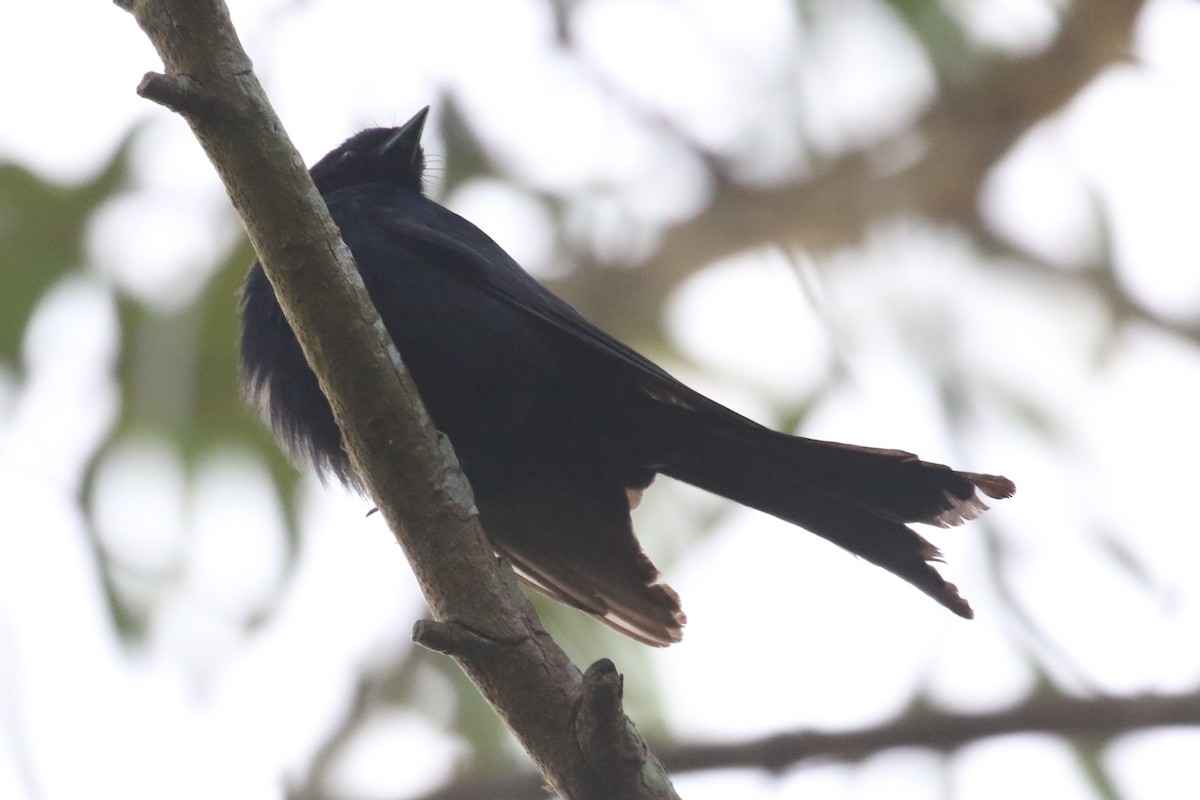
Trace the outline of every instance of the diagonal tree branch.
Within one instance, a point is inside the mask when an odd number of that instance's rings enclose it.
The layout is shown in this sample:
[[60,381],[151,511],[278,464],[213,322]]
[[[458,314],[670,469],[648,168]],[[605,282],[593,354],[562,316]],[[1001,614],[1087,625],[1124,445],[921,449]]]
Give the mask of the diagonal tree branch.
[[509,725],[548,781],[562,795],[573,800],[677,797],[662,767],[625,716],[621,706],[621,678],[610,661],[597,662],[582,676],[541,626],[527,598],[519,591],[511,570],[496,561],[479,524],[470,489],[447,442],[434,430],[402,361],[371,304],[352,259],[299,157],[264,94],[221,0],[118,0],[118,5],[132,13],[163,59],[166,74],[147,73],[138,93],[184,115],[223,180],[292,327],[331,404],[355,466],[408,557],[437,621],[418,622],[414,636],[420,644],[453,656]]

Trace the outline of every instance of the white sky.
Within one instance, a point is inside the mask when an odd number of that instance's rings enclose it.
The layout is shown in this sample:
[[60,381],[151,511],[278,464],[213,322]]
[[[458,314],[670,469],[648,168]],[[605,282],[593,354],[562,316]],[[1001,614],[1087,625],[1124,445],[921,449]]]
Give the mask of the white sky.
[[[115,644],[73,498],[79,467],[116,412],[114,307],[95,280],[63,285],[39,311],[26,340],[27,386],[0,385],[0,798],[27,798],[30,774],[42,797],[271,797],[302,766],[339,714],[360,668],[388,656],[420,612],[420,600],[391,538],[358,501],[309,485],[302,561],[269,626],[244,640],[238,617],[276,589],[283,534],[278,510],[263,503],[265,477],[257,466],[221,452],[190,486],[169,447],[135,442],[103,467],[97,525],[108,543],[147,569],[183,563],[182,581],[156,613],[150,641],[134,654]],[[818,316],[782,257],[758,253],[713,266],[690,280],[670,307],[668,330],[705,371],[684,377],[745,412],[767,419],[773,404],[814,391],[840,357],[851,378],[811,415],[806,434],[890,446],[1015,477],[1022,492],[990,515],[1005,541],[1005,574],[1066,656],[1046,669],[1071,691],[1187,691],[1200,681],[1200,537],[1183,509],[1194,483],[1200,367],[1195,354],[1143,330],[1108,343],[1105,369],[1087,371],[1102,313],[1092,297],[982,269],[965,246],[898,223],[821,272],[824,303]],[[953,580],[968,592],[980,618],[968,626],[899,582],[767,517],[738,509],[668,570],[691,619],[683,645],[642,655],[626,681],[665,695],[668,719],[684,738],[748,737],[799,726],[842,728],[882,722],[922,691],[951,709],[986,710],[1021,700],[1036,680],[983,562],[983,531],[936,532]],[[298,3],[234,1],[234,19],[294,139],[310,162],[362,125],[398,123],[452,85],[507,165],[537,186],[565,192],[601,182],[641,218],[661,225],[704,200],[697,165],[643,132],[581,68],[555,53],[541,2]],[[219,184],[182,121],[133,94],[140,76],[160,63],[132,19],[108,2],[18,3],[0,12],[0,159],[16,159],[59,181],[78,180],[98,168],[132,124],[148,125],[136,155],[137,189],[105,209],[91,229],[90,250],[96,271],[164,309],[188,301],[212,268],[213,240],[235,236]],[[1028,137],[991,180],[981,203],[998,230],[1054,261],[1070,262],[1096,226],[1088,190],[1101,196],[1112,219],[1119,275],[1147,305],[1193,319],[1200,301],[1200,237],[1195,236],[1200,138],[1200,7],[1182,0],[1160,0],[1150,4],[1136,32],[1137,64],[1116,69]],[[787,2],[670,4],[625,0],[583,7],[578,45],[608,82],[713,147],[738,153],[749,174],[781,169],[778,138],[796,109],[771,107],[763,81],[808,58],[811,133],[826,150],[900,126],[931,90],[929,69],[890,19],[858,0],[818,53],[800,56],[780,34]],[[949,787],[961,797],[1092,796],[1062,745],[1042,737],[1013,737],[976,744],[944,762],[926,753],[883,753],[860,767],[818,766],[776,779],[753,773],[684,776],[677,784],[685,797],[931,797],[947,762]],[[375,723],[339,777],[353,797],[400,797],[432,788],[463,752],[429,713],[398,712]],[[999,406],[967,438],[948,432],[910,360],[935,346],[947,370],[968,370],[995,386],[1025,389],[1068,432],[1074,449],[1056,449],[1028,434]],[[1153,731],[1120,739],[1104,760],[1129,798],[1164,798],[1200,782],[1195,731]],[[547,219],[522,193],[494,182],[466,187],[449,200],[537,271],[550,271]],[[651,550],[666,551],[717,502],[664,481],[637,518]],[[993,4],[975,20],[981,37],[1018,49],[1053,27],[1038,2]],[[1098,521],[1149,570],[1152,592],[1096,552]],[[567,642],[582,662],[621,647],[604,632],[593,642]],[[738,71],[714,69],[715,57],[734,59]],[[835,320],[837,351],[821,314]],[[430,694],[449,691],[430,675]]]

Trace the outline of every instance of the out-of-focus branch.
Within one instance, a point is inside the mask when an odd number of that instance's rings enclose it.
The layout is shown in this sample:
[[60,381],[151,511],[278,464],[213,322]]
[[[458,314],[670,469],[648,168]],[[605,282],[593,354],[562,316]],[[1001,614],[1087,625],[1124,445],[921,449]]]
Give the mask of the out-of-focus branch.
[[413,383],[369,299],[347,247],[254,74],[221,0],[120,0],[154,44],[166,67],[165,74],[148,73],[138,92],[182,114],[218,170],[292,327],[332,406],[353,464],[407,555],[437,621],[419,622],[413,637],[421,644],[454,657],[508,724],[550,784],[572,800],[677,797],[664,771],[621,708],[621,677],[609,661],[597,662],[582,676],[544,630],[510,570],[498,564],[480,528],[471,491],[449,447],[430,422]]
[[[1076,698],[1064,696],[1037,696],[1007,711],[974,715],[941,713],[926,709],[915,710],[884,726],[840,733],[794,732],[736,744],[692,745],[658,749],[673,773],[714,769],[757,769],[779,773],[814,759],[856,761],[894,747],[923,747],[946,752],[986,738],[1019,733],[1049,734],[1097,744],[1140,729],[1169,726],[1200,726],[1200,692],[1185,695],[1167,696]],[[419,800],[533,800],[544,796],[535,774],[526,774],[498,780],[469,775]]]
[[1149,308],[1136,300],[1118,280],[1111,268],[1090,273],[1087,276],[1099,290],[1107,306],[1117,320],[1139,322],[1189,342],[1195,345],[1200,345],[1200,324],[1193,320],[1174,319]]
[[1007,257],[1004,268],[1057,282],[1064,290],[1084,284],[1088,290],[1096,292],[1116,323],[1140,323],[1195,345],[1200,345],[1200,323],[1193,319],[1172,318],[1144,305],[1121,283],[1112,263],[1103,257],[1091,262],[1066,268],[1030,256],[986,228],[981,222],[967,230],[979,247],[987,253]]
[[620,310],[620,320],[601,320],[636,331],[657,320],[663,300],[677,284],[705,263],[763,246],[798,247],[819,255],[856,242],[870,226],[896,217],[921,217],[972,231],[984,229],[976,202],[984,178],[1027,130],[1071,100],[1105,68],[1128,57],[1130,35],[1143,0],[1114,0],[1102,3],[1072,3],[1057,38],[1044,52],[1028,58],[998,58],[974,79],[947,86],[911,130],[922,141],[922,155],[903,168],[888,173],[887,142],[872,151],[849,154],[820,168],[815,176],[794,184],[768,188],[725,183],[717,186],[712,202],[698,215],[667,230],[653,256],[633,270],[592,269],[577,277],[583,285],[567,287],[566,293],[586,305],[588,314],[607,308]]
[[1100,743],[1129,732],[1158,726],[1200,726],[1200,693],[1178,696],[1076,698],[1060,695],[1035,697],[1006,711],[977,715],[940,713],[924,709],[912,711],[889,725],[861,731],[834,734],[802,732],[781,735],[736,745],[692,746],[663,750],[665,761],[677,772],[717,768],[754,767],[776,772],[790,768],[801,762],[819,757],[855,761],[893,747],[924,747],[946,752],[985,738],[1020,733],[1038,733]]

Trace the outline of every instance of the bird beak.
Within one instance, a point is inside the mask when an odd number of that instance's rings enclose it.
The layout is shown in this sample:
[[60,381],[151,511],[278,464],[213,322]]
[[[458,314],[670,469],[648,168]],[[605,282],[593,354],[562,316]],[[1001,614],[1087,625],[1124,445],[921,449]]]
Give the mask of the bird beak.
[[397,129],[382,146],[380,152],[385,155],[397,152],[403,152],[416,153],[420,146],[420,141],[425,123],[429,110],[429,105],[420,110],[409,120]]

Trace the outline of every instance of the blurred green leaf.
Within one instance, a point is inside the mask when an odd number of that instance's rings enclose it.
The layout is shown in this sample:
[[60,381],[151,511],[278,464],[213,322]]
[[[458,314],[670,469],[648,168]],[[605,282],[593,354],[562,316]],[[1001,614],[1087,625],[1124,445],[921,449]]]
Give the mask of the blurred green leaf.
[[429,184],[436,190],[435,194],[444,197],[469,180],[496,173],[495,166],[453,95],[446,94],[440,102],[440,132],[442,136],[444,152],[440,155],[428,156],[433,168],[428,170],[434,180]]
[[1104,766],[1102,759],[1104,746],[1103,742],[1089,740],[1075,740],[1071,743],[1077,759],[1096,797],[1105,800],[1121,800],[1121,795]]
[[959,21],[946,10],[945,3],[934,0],[887,0],[886,4],[893,9],[924,48],[940,78],[952,82],[959,82],[975,78],[982,66],[979,50],[971,43]]
[[124,139],[108,163],[93,179],[76,186],[56,184],[43,179],[30,169],[14,163],[0,164],[0,275],[4,275],[3,290],[0,294],[0,360],[16,364],[24,331],[30,316],[43,294],[64,276],[81,268],[84,262],[84,236],[91,214],[128,182],[130,146],[136,134],[135,128]]

